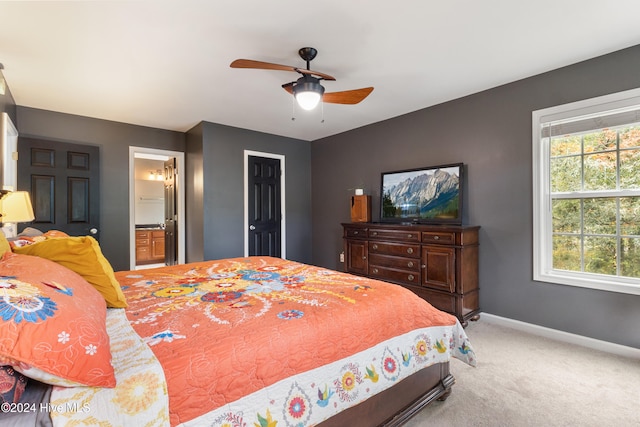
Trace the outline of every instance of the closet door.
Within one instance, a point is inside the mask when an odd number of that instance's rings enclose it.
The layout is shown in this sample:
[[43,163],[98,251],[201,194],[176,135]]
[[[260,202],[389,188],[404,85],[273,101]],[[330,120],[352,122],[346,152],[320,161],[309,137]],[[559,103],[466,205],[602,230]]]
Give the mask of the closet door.
[[249,256],[259,255],[281,257],[281,227],[282,217],[281,213],[280,164],[280,159],[249,156],[248,161],[248,193],[249,231],[248,235],[249,243]]
[[19,224],[19,231],[30,225],[42,231],[59,230],[73,236],[84,235],[91,235],[99,240],[100,220],[100,192],[99,147],[95,146],[19,137],[18,142],[18,189],[30,192],[35,218],[32,223]]

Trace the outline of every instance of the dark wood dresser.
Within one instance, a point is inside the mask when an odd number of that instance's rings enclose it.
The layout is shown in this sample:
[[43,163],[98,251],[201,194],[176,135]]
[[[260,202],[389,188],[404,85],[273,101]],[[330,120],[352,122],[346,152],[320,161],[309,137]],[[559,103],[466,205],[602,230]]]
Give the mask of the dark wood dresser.
[[343,223],[343,230],[345,262],[344,267],[346,272],[395,283],[404,286],[439,309],[454,314],[465,327],[469,319],[476,320],[479,316],[478,253],[479,245],[478,236],[479,226],[436,225],[397,225],[382,223]]

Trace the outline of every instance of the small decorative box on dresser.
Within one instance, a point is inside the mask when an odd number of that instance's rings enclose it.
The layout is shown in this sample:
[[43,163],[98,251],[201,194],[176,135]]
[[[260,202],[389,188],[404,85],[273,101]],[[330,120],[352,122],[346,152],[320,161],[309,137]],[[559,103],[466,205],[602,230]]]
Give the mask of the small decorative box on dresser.
[[478,255],[478,226],[438,225],[397,225],[381,223],[343,223],[344,235],[345,271],[351,273],[391,282],[404,286],[439,309],[454,314],[465,327],[469,319],[476,320],[479,316]]

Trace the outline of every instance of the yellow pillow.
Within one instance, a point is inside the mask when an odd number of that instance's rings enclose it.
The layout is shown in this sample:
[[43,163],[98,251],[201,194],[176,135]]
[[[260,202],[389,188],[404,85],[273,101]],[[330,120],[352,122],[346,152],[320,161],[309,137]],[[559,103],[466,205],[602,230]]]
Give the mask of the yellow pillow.
[[37,256],[53,261],[77,273],[90,283],[103,295],[108,307],[122,308],[127,307],[126,299],[115,276],[111,265],[103,255],[97,241],[92,236],[82,236],[80,237],[67,237],[51,238],[26,246],[13,248],[13,252],[23,254]]
[[4,233],[0,229],[0,258],[7,252],[11,252],[11,247]]

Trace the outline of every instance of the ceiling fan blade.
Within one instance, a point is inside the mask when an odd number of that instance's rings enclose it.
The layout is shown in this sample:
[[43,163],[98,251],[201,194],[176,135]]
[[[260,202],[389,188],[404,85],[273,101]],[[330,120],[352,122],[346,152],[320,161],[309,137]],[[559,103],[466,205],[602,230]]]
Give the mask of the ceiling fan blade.
[[254,60],[242,59],[237,59],[230,64],[230,68],[241,68],[262,69],[273,70],[292,71],[296,71],[295,67],[259,61]]
[[260,69],[273,70],[290,71],[316,76],[325,80],[334,80],[336,78],[327,74],[307,69],[259,61],[246,59],[237,59],[230,64],[230,68],[241,68]]
[[289,93],[292,95],[293,95],[293,87],[296,82],[291,82],[282,85],[283,89],[284,89]]
[[338,92],[324,93],[322,101],[326,103],[347,104],[351,105],[359,103],[363,100],[373,91],[374,87],[372,87],[358,89]]

